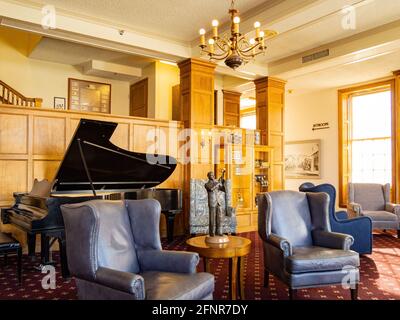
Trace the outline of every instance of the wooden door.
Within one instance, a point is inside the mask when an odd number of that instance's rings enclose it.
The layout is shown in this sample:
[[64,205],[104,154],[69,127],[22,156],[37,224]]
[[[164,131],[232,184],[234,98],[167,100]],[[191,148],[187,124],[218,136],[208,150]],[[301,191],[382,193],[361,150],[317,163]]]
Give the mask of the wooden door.
[[130,116],[143,117],[148,117],[148,78],[145,79],[131,85],[130,90]]

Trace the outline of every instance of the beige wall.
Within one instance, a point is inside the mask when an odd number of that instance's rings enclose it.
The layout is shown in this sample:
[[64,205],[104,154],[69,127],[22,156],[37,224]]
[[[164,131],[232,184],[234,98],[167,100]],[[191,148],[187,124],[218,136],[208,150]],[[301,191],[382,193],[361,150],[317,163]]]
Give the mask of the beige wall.
[[180,83],[180,79],[179,68],[176,66],[163,63],[156,61],[142,69],[142,74],[143,76],[139,81],[144,78],[148,78],[148,117],[165,120],[172,120],[172,87]]
[[67,98],[68,92],[68,77],[108,83],[111,83],[111,113],[118,115],[129,115],[129,82],[119,81],[82,75],[80,71],[73,66],[37,60],[28,58],[28,53],[34,42],[38,40],[38,36],[34,36],[19,31],[2,28],[0,30],[0,79],[27,97],[37,97],[43,99],[43,107],[53,108],[53,100],[55,96]]
[[172,120],[172,87],[180,83],[180,77],[179,68],[176,66],[163,63],[159,62],[156,62],[156,99],[155,118],[159,119]]
[[[304,182],[309,181],[316,184],[325,183],[332,183],[337,189],[338,185],[338,122],[337,99],[337,88],[304,94],[286,94],[285,132],[286,137],[286,141],[308,140],[321,139],[321,179],[285,179],[286,189],[293,190],[298,190],[299,185]],[[323,123],[329,122],[330,129],[312,131],[313,123]]]

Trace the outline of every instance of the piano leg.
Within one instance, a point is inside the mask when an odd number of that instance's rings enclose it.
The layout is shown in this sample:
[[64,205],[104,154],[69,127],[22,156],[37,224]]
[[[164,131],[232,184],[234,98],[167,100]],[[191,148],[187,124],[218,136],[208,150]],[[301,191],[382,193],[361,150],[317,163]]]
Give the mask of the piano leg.
[[27,233],[28,251],[28,256],[30,257],[31,261],[35,261],[36,257],[35,258],[36,244],[36,234]]
[[66,242],[65,235],[60,236],[58,239],[60,251],[60,257],[62,276],[64,279],[70,277],[70,275],[68,267],[67,257],[66,246]]
[[41,235],[41,264],[44,265],[52,264],[52,261],[50,261],[50,237],[43,233]]
[[168,243],[173,241],[174,230],[175,212],[171,212],[165,211],[167,212],[163,212],[166,218],[167,236]]

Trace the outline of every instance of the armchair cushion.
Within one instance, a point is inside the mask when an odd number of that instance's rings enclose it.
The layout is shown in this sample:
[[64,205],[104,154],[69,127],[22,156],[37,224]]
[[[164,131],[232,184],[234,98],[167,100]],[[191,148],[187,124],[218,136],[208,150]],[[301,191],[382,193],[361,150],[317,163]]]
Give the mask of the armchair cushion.
[[356,252],[349,250],[330,249],[317,246],[312,246],[308,247],[299,247],[293,248],[293,255],[287,258],[286,259],[286,271],[290,273],[299,273],[316,272],[340,270],[347,266],[359,267],[359,256]]
[[345,234],[333,232],[330,232],[322,230],[314,230],[313,235],[314,245],[319,246],[335,249],[350,250],[350,248],[354,242],[354,238],[352,236]]
[[162,271],[166,272],[189,273],[195,273],[199,260],[199,256],[197,253],[176,251],[170,251],[162,250],[158,251],[152,250],[143,250],[139,252],[139,258],[142,271]]
[[102,285],[121,291],[131,294],[137,299],[140,300],[144,299],[145,293],[144,281],[143,277],[137,274],[132,273],[128,272],[119,271],[112,269],[100,267],[96,273],[96,282]]
[[394,222],[398,221],[398,219],[397,215],[394,214],[386,211],[363,211],[362,215],[370,217],[373,221],[394,221]]
[[198,300],[209,296],[214,290],[214,276],[204,272],[193,274],[172,273],[166,272],[149,271],[142,274],[146,285],[146,299],[153,300]]

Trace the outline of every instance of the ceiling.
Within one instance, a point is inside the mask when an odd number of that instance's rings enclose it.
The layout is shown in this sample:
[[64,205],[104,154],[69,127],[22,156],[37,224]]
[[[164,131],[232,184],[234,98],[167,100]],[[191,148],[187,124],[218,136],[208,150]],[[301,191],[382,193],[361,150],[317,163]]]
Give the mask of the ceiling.
[[[289,20],[279,22],[269,26],[279,32],[277,36],[269,40],[268,48],[265,56],[257,59],[257,63],[266,63],[306,51],[366,31],[399,19],[400,15],[400,0],[372,0],[352,1],[359,4],[353,8],[355,8],[354,14],[355,28],[343,27],[345,20],[346,13],[342,11],[345,1],[332,1],[335,5],[328,11],[324,15],[320,14],[308,19],[304,17],[301,23],[291,25]],[[296,18],[292,16],[292,21]]]
[[85,45],[67,41],[43,37],[41,40],[32,51],[29,56],[30,58],[48,61],[58,63],[62,63],[77,66],[91,60],[98,60],[115,63],[132,67],[142,68],[156,60],[146,57],[133,55],[105,49],[93,47]]
[[289,79],[287,85],[287,89],[291,91],[295,94],[332,88],[338,88],[358,83],[391,76],[393,71],[400,70],[400,50],[355,63],[343,65],[336,67],[330,68]]
[[[228,11],[232,0],[120,0],[116,1],[104,0],[33,0],[22,2],[43,5],[54,5],[56,9],[75,16],[79,16],[101,21],[123,27],[176,40],[189,42],[196,38],[200,28],[209,26],[213,18],[219,20],[223,23],[229,20]],[[236,8],[243,13],[253,8],[266,3],[271,2],[271,0],[236,0]]]
[[[236,0],[236,6],[241,12],[242,21],[240,30],[252,37],[252,23],[257,20],[262,23],[262,27],[279,31],[278,35],[267,41],[268,47],[265,56],[260,56],[253,62],[235,71],[223,66],[217,66],[217,73],[245,79],[240,82],[230,81],[230,86],[251,95],[251,80],[265,75],[280,77],[288,81],[288,88],[297,91],[343,86],[352,83],[361,82],[390,75],[392,71],[400,68],[400,0]],[[222,25],[230,19],[227,13],[231,0],[67,0],[0,0],[0,4],[6,2],[20,3],[20,7],[14,9],[15,13],[7,18],[27,22],[28,13],[20,14],[21,9],[28,7],[40,14],[41,6],[51,4],[56,7],[61,27],[56,30],[47,32],[29,57],[78,66],[90,60],[99,60],[133,67],[142,68],[156,59],[180,61],[189,57],[198,56],[197,33],[200,27],[205,27],[209,32],[211,19],[217,18]],[[323,47],[330,48],[331,56],[308,64],[305,72],[285,72],[302,68],[301,57]],[[343,27],[349,14],[342,9],[352,4],[355,22],[354,28]],[[398,22],[398,26],[387,27],[380,33],[376,30],[389,24]],[[34,22],[30,21],[27,25],[20,24],[19,28],[29,30]],[[118,33],[118,28],[125,28],[126,32],[122,38]],[[39,25],[35,30],[42,35],[45,31]],[[228,28],[226,24],[220,28],[221,33]],[[350,57],[354,57],[354,63],[348,65]],[[366,60],[357,61],[361,55]],[[137,37],[136,32],[141,32],[141,36]],[[69,17],[68,22],[63,16]]]

